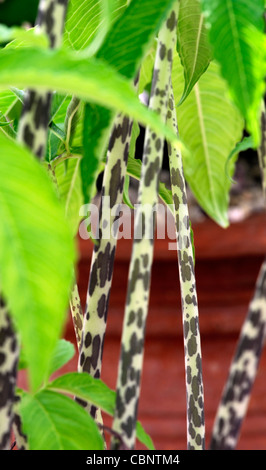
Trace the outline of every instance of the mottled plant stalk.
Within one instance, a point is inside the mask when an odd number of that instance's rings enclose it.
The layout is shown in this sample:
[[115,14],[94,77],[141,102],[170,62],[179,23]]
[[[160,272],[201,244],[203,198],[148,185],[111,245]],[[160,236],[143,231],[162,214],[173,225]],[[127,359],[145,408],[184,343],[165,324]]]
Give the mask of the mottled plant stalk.
[[[27,145],[37,157],[42,158],[45,153],[47,138],[47,132],[50,115],[50,110],[52,98],[52,93],[43,92],[32,90],[27,90],[19,124],[17,140]],[[68,2],[68,0],[40,0],[36,24],[37,28],[48,36],[51,48],[58,48],[61,44],[63,31]]]
[[[17,140],[27,146],[37,158],[43,158],[45,154],[47,139],[48,127],[50,116],[50,110],[52,98],[52,93],[42,92],[34,90],[27,90],[25,93],[25,98],[19,123]],[[40,0],[36,22],[36,28],[47,35],[51,48],[58,48],[61,44],[63,31],[68,2],[68,0]],[[14,423],[13,428],[16,438],[18,450],[27,449],[27,439],[24,435],[21,429],[21,420],[18,411],[18,407],[15,407],[14,416]],[[54,175],[50,172],[53,181]]]
[[[78,370],[81,372],[86,372],[98,379],[101,373],[102,357],[108,310],[109,298],[111,288],[114,262],[117,240],[117,232],[118,226],[115,222],[119,220],[120,207],[123,201],[123,193],[131,135],[132,123],[129,119],[120,113],[115,120],[108,148],[107,157],[102,186],[99,216],[98,227],[98,238],[93,250],[84,318]],[[90,412],[93,417],[97,414],[96,421],[101,422],[99,410],[89,404],[82,403]]]
[[0,450],[8,450],[10,447],[11,430],[14,418],[14,408],[17,373],[17,368],[19,356],[19,346],[6,306],[0,297]]
[[[177,237],[178,260],[182,308],[184,340],[186,383],[187,403],[187,445],[189,450],[203,450],[205,446],[204,399],[203,392],[202,367],[201,347],[199,325],[199,317],[193,255],[193,249],[190,230],[190,223],[187,200],[186,187],[183,170],[182,158],[181,153],[168,144],[169,163],[171,183],[171,188],[173,197],[175,221]],[[167,117],[167,121],[177,135],[178,132],[177,120],[172,86],[169,101],[169,107]]]
[[[237,444],[242,424],[246,414],[253,385],[256,377],[260,359],[266,335],[266,257],[259,272],[255,288],[254,296],[250,302],[247,315],[241,330],[235,354],[232,360],[227,380],[216,415],[211,438],[210,449],[215,450],[235,449]],[[262,186],[264,197],[266,196],[266,123],[265,104],[263,100],[261,110],[261,141],[258,151],[258,159],[261,172]]]
[[76,280],[74,280],[69,302],[71,311],[73,324],[75,333],[77,346],[78,350],[80,349],[82,333],[83,323],[83,312],[80,299],[78,287]]
[[[145,137],[141,178],[139,183],[138,202],[135,215],[134,240],[130,264],[127,295],[121,345],[121,349],[116,392],[116,406],[113,424],[113,431],[119,434],[126,447],[130,449],[134,448],[135,443],[137,414],[140,390],[140,385],[144,350],[145,330],[149,299],[150,282],[152,262],[153,261],[155,212],[158,201],[158,192],[159,176],[162,164],[164,141],[163,137],[155,134],[151,129],[147,127]],[[169,88],[171,76],[173,51],[176,43],[176,30],[178,6],[178,2],[174,2],[173,7],[167,19],[164,23],[158,35],[158,42],[154,68],[149,108],[159,113],[162,123],[166,121]],[[122,442],[113,436],[111,443],[111,449],[119,449]]]
[[258,158],[261,174],[263,192],[265,200],[266,200],[266,117],[264,100],[262,104],[261,117],[261,143],[258,149]]
[[236,447],[242,423],[246,413],[252,388],[256,377],[260,358],[265,339],[266,311],[266,257],[259,272],[254,295],[250,303],[247,315],[242,327],[235,354],[230,367],[228,377],[217,412],[214,424],[210,445],[210,450],[234,450]]
[[27,442],[27,437],[23,432],[22,427],[22,423],[19,410],[20,401],[20,397],[16,394],[13,410],[14,410],[13,431],[16,439],[15,443],[18,450],[29,450],[28,441]]

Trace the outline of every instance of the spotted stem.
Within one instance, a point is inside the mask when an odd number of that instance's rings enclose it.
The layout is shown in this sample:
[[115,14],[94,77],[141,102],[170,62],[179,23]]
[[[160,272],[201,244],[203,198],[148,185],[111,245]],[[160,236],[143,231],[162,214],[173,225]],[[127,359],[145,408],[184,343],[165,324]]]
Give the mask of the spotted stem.
[[[154,243],[154,218],[158,197],[159,176],[162,164],[164,140],[162,136],[156,134],[148,127],[145,134],[142,169],[138,195],[138,202],[135,215],[134,240],[130,264],[127,294],[121,344],[121,348],[116,391],[116,404],[113,425],[113,430],[120,435],[126,447],[130,449],[134,448],[136,436],[136,424],[144,350],[145,330],[149,299],[150,282]],[[172,68],[173,51],[176,43],[176,30],[178,6],[178,2],[176,1],[167,19],[164,23],[159,33],[154,69],[149,107],[160,115],[162,122],[166,121],[169,87]],[[111,449],[120,449],[120,441],[114,435],[111,440]]]
[[[37,158],[42,158],[45,156],[49,119],[50,121],[50,110],[52,98],[52,93],[42,92],[38,92],[34,90],[26,90],[24,102],[18,128],[17,140],[29,148]],[[63,31],[68,3],[68,0],[40,0],[36,22],[36,29],[48,36],[49,42],[51,48],[58,48],[61,44]],[[27,448],[27,439],[21,431],[21,421],[17,406],[14,407],[14,423],[13,428],[16,438],[17,445],[20,450]],[[49,166],[48,171],[54,183],[55,176]],[[19,396],[15,398],[19,401]]]
[[14,419],[14,409],[17,372],[17,368],[19,355],[19,345],[6,307],[2,299],[0,297],[0,450],[8,450],[10,447],[10,435],[12,426]]
[[[50,112],[52,97],[52,93],[42,92],[28,89],[25,93],[25,98],[20,119],[17,137],[18,141],[24,144],[39,158],[43,158],[46,148],[48,126],[50,117]],[[61,44],[64,25],[68,2],[68,0],[41,0],[39,6],[36,22],[36,28],[47,35],[51,48],[58,48]]]
[[[181,295],[184,338],[185,365],[186,381],[187,407],[187,445],[189,450],[203,450],[205,446],[205,434],[204,401],[203,388],[201,347],[199,325],[199,317],[196,284],[194,268],[193,249],[191,238],[190,223],[187,200],[186,187],[183,170],[182,157],[180,151],[168,144],[169,163],[172,193],[174,206],[174,211],[177,240],[179,274]],[[167,117],[167,121],[177,135],[178,133],[177,121],[173,91],[171,86],[169,101],[169,107]]]
[[260,270],[257,280],[254,295],[250,302],[247,316],[243,324],[234,356],[230,367],[228,376],[217,412],[213,428],[210,445],[210,450],[234,450],[237,444],[243,420],[246,414],[252,388],[256,377],[265,338],[266,312],[266,257]]
[[[79,362],[78,371],[86,372],[96,378],[100,378],[101,372],[103,348],[105,335],[110,292],[111,288],[116,247],[120,209],[123,199],[124,186],[132,127],[132,121],[120,113],[115,120],[109,144],[107,155],[107,160],[104,172],[101,195],[98,228],[98,238],[93,250],[87,294],[86,305],[79,356]],[[82,404],[89,410],[92,416],[96,417],[96,421],[101,422],[100,411],[84,401]]]
[[[250,302],[246,318],[242,327],[234,356],[231,363],[228,376],[217,411],[214,423],[210,444],[210,449],[224,450],[227,449],[231,450],[236,448],[242,424],[247,412],[250,397],[257,373],[266,333],[265,327],[266,323],[266,257],[260,270],[255,287],[255,291],[253,297]],[[261,115],[261,143],[258,149],[258,157],[262,180],[262,187],[265,197],[266,191],[266,124],[265,105],[263,101]]]

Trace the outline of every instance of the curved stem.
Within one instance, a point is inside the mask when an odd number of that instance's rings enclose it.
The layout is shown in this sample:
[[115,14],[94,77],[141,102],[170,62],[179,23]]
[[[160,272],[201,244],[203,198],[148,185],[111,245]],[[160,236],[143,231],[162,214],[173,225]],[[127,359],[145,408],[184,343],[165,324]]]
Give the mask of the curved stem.
[[248,312],[241,331],[235,354],[230,367],[228,377],[217,412],[213,428],[210,446],[210,450],[231,450],[235,449],[239,435],[241,426],[246,413],[252,388],[255,380],[265,338],[266,314],[266,257],[260,270],[256,284],[255,292],[249,306]]
[[[193,255],[193,248],[191,240],[189,215],[187,201],[186,186],[183,172],[182,157],[180,153],[169,144],[168,147],[171,184],[174,206],[174,210],[177,239],[178,259],[182,306],[184,338],[185,362],[187,401],[187,439],[188,449],[195,449],[200,450],[204,449],[205,440],[204,405],[202,371],[202,363],[201,348],[199,326],[199,318],[196,285]],[[171,92],[169,102],[169,108],[167,118],[169,124],[177,134],[178,132],[177,122],[173,92],[171,86]]]
[[[124,185],[132,126],[132,122],[126,117],[120,114],[115,118],[115,121],[109,145],[102,187],[98,228],[99,237],[93,251],[87,295],[86,308],[84,318],[78,370],[81,372],[87,372],[99,379],[101,372],[103,347],[106,328],[107,316],[112,279],[115,254],[117,242],[117,233],[118,229],[117,220],[119,220],[120,207],[123,200],[123,193]],[[88,404],[84,404],[95,418],[96,412],[98,416],[97,420],[101,422],[100,415],[100,411]]]
[[[28,146],[37,157],[41,158],[45,155],[47,136],[47,132],[50,114],[50,110],[52,98],[52,94],[45,92],[38,92],[34,90],[27,90],[19,124],[17,139]],[[36,26],[43,32],[46,33],[49,39],[51,48],[56,48],[60,46],[61,42],[68,2],[68,0],[41,0],[39,6],[38,14],[36,22]]]
[[[164,139],[154,133],[151,129],[147,128],[145,136],[142,170],[137,203],[133,248],[130,264],[128,287],[122,336],[120,358],[117,383],[116,406],[113,424],[114,431],[120,435],[127,448],[134,448],[135,442],[137,413],[139,398],[144,348],[145,330],[149,298],[149,293],[154,241],[154,212],[158,199],[159,176],[162,164]],[[164,23],[158,35],[158,43],[155,62],[150,102],[150,109],[157,111],[160,115],[163,122],[166,121],[169,88],[172,68],[172,60],[173,52],[176,42],[176,26],[178,6],[178,2],[175,1],[168,17]],[[114,437],[110,440],[112,449],[118,449],[121,442]]]
[[1,415],[0,424],[0,450],[8,450],[10,446],[10,433],[14,418],[14,410],[13,408],[15,400],[15,393],[17,374],[17,367],[19,355],[19,345],[11,323],[10,317],[2,300],[0,297],[0,417]]
[[75,333],[76,337],[76,341],[78,349],[80,348],[82,334],[83,322],[83,312],[80,299],[77,282],[75,280],[74,282],[70,297],[70,302],[69,300],[70,306]]

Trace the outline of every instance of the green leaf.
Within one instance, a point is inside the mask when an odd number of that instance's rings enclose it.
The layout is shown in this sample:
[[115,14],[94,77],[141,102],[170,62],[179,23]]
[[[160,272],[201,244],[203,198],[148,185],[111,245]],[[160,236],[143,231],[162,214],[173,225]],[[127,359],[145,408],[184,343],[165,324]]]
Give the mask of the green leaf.
[[135,120],[133,123],[131,134],[131,138],[129,148],[129,154],[130,158],[134,158],[135,157],[136,149],[136,142],[139,136],[140,132],[140,128],[137,122]]
[[[60,111],[63,107],[64,103],[67,103],[66,102],[67,96],[55,92],[53,95],[51,110],[50,122],[51,122],[58,117]],[[63,111],[63,116],[65,116],[65,111],[66,113],[67,104],[65,104],[66,108]],[[63,118],[62,121],[63,123]]]
[[[10,125],[12,123],[8,121],[0,121],[0,127],[5,127]],[[1,119],[4,117],[0,115],[0,119]]]
[[[142,58],[146,52],[172,4],[172,0],[165,3],[160,0],[155,0],[152,4],[146,0],[132,0],[130,4],[119,17],[110,30],[96,56],[117,69],[122,74],[128,78],[134,79]],[[81,174],[85,203],[89,202],[99,166],[104,156],[111,130],[111,123],[113,116],[107,109],[105,104],[109,102],[107,98],[105,103],[99,103],[103,106],[87,106],[85,119],[86,118],[83,137],[83,144],[84,152],[81,164]],[[134,118],[132,112],[127,114]],[[148,8],[150,15],[145,14]],[[136,35],[136,25],[138,25],[138,30]],[[137,121],[141,122],[140,115]],[[121,93],[124,91],[117,89]]]
[[[69,47],[75,50],[82,50],[89,47],[89,53],[94,53],[100,46],[112,24],[123,12],[127,4],[127,0],[71,0],[69,3],[65,27],[65,30],[63,42],[65,47]],[[88,46],[92,46],[93,43],[93,48]]]
[[36,389],[47,376],[50,361],[58,338],[61,333],[66,316],[69,293],[72,281],[72,273],[75,254],[72,237],[61,206],[56,196],[51,182],[47,174],[29,151],[20,146],[15,142],[0,134],[0,172],[1,176],[0,195],[0,282],[2,290],[18,329],[25,352],[25,356],[29,365],[29,382],[31,389]]
[[[133,123],[131,134],[131,138],[129,147],[129,151],[128,160],[134,160],[135,153],[136,149],[136,142],[138,137],[140,133],[140,129],[138,124],[135,120]],[[130,199],[129,194],[129,190],[130,178],[128,172],[125,177],[124,189],[123,194],[123,200],[131,209],[135,209],[131,202]]]
[[98,168],[103,158],[103,154],[108,144],[109,135],[111,120],[113,114],[109,109],[93,104],[86,104],[85,107],[83,129],[83,157],[80,164],[83,195],[85,204],[90,202],[93,192],[95,192],[95,185],[98,174]]
[[177,33],[177,50],[179,54],[181,62],[184,68],[184,77],[185,79],[184,90],[181,98],[179,104],[183,102],[191,91],[193,87],[207,68],[212,57],[212,53],[208,39],[208,34],[205,27],[204,19],[199,0],[181,0],[179,9]]
[[[242,137],[244,125],[243,120],[237,108],[233,105],[228,96],[228,88],[226,82],[220,77],[218,64],[212,62],[181,106],[177,107],[177,117],[180,136],[189,152],[182,153],[185,177],[201,208],[222,227],[228,226],[228,206],[231,183],[225,171],[225,165],[229,154],[236,144]],[[173,87],[176,103],[183,92],[183,85],[182,68],[176,55],[174,60],[173,71]],[[230,176],[234,170],[234,162],[230,161],[228,169]]]
[[[107,36],[102,46],[98,52],[97,57],[101,58],[105,60],[123,75],[129,78],[135,78],[141,61],[147,51],[173,3],[173,0],[164,1],[160,0],[131,0],[129,5],[113,26]],[[137,26],[137,34],[136,31],[136,24]]]
[[157,44],[156,40],[154,40],[149,50],[142,61],[140,69],[139,82],[139,84],[138,89],[140,94],[150,86],[151,87],[154,64],[156,50]]
[[169,140],[177,142],[177,138],[168,127],[163,125],[158,115],[152,112],[140,103],[130,83],[107,64],[94,58],[81,59],[71,51],[28,48],[23,49],[5,49],[0,51],[0,87],[6,88],[10,86],[26,87],[44,90],[51,88],[63,93],[78,96],[83,100],[94,102],[112,109],[121,111],[144,124],[150,126],[154,131],[165,135]]
[[[141,60],[145,54],[159,29],[169,10],[174,0],[163,2],[160,0],[156,0],[152,3],[147,0],[131,0],[130,4],[118,18],[106,36],[104,41],[97,53],[96,57],[115,68],[123,75],[131,80],[135,79]],[[100,163],[103,159],[111,130],[111,122],[113,115],[105,109],[107,103],[111,103],[107,98],[105,102],[99,103],[103,106],[87,107],[87,124],[94,138],[92,142],[85,126],[84,131],[84,138],[83,142],[84,152],[83,158],[81,164],[81,171],[83,190],[85,203],[89,202],[92,190]],[[124,112],[134,118],[133,113]],[[122,88],[116,90],[123,93]],[[141,123],[141,115],[137,119]],[[136,33],[136,25],[138,25],[137,35]],[[121,107],[117,111],[124,111]]]
[[155,448],[153,442],[151,438],[146,432],[139,421],[137,421],[136,426],[136,434],[137,438],[141,443],[145,445],[148,450],[155,450]]
[[209,28],[209,38],[213,48],[214,57],[220,65],[222,75],[228,83],[232,99],[238,107],[247,124],[247,129],[253,135],[255,146],[259,141],[259,113],[261,100],[265,90],[264,78],[266,70],[265,51],[264,22],[263,18],[264,10],[264,1],[262,0],[218,0],[201,0],[203,11],[206,16],[207,24]]
[[95,422],[85,409],[69,397],[54,392],[50,390],[42,390],[34,395],[23,393],[19,407],[22,420],[22,427],[23,431],[27,436],[29,446],[29,450],[104,450],[103,439]]
[[7,137],[12,138],[16,138],[16,134],[12,126],[11,125],[12,123],[6,119],[6,117],[0,112],[0,132],[4,133]]
[[80,208],[84,202],[82,192],[79,168],[80,164],[80,157],[71,156],[73,157],[67,159],[67,165],[65,161],[58,162],[54,161],[54,169],[58,187],[58,192],[65,209],[65,215],[68,221],[74,237],[76,235],[81,218],[79,215]]
[[6,114],[8,110],[11,106],[16,100],[17,99],[14,93],[10,90],[0,90],[0,111],[4,114]]
[[[73,394],[81,399],[91,403],[97,407],[98,407],[110,415],[114,415],[115,403],[115,391],[111,390],[106,384],[99,379],[96,379],[86,373],[71,372],[63,375],[57,378],[48,384],[46,389],[69,394]],[[140,423],[137,424],[137,438],[150,449],[155,449],[150,438],[145,432]]]
[[[12,48],[25,47],[35,46],[47,48],[49,45],[49,43],[47,35],[40,31],[36,27],[28,29],[22,28],[6,28],[5,35],[7,39],[9,30],[9,43],[4,47],[8,48]],[[1,40],[2,26],[0,24],[0,42]]]
[[230,153],[226,162],[226,172],[228,176],[229,180],[230,178],[232,182],[234,182],[230,177],[229,173],[228,172],[228,167],[230,160],[234,157],[240,152],[247,151],[245,150],[252,149],[254,146],[254,144],[252,136],[247,136],[249,137],[244,137],[243,140],[237,143],[234,148]]
[[63,339],[58,340],[58,341],[51,360],[49,371],[49,375],[53,374],[55,372],[62,367],[67,363],[74,357],[75,353],[75,349],[74,345],[70,342],[64,339]]
[[[75,353],[75,349],[72,343],[63,339],[58,340],[58,341],[52,356],[49,370],[48,374],[49,376],[63,366],[69,361],[71,360]],[[28,365],[23,347],[20,352],[19,365],[19,369],[27,369]]]
[[125,180],[123,194],[123,201],[129,208],[134,209],[134,207],[131,202],[129,195],[129,187],[130,179],[128,174],[125,175]]

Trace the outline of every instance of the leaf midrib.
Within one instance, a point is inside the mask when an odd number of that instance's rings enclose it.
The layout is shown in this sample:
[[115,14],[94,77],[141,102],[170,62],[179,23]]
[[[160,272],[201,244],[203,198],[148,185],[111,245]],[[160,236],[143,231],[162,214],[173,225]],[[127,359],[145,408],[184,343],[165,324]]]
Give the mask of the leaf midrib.
[[190,75],[190,79],[187,85],[187,90],[189,90],[196,67],[197,60],[199,48],[200,38],[202,30],[203,24],[203,14],[201,14],[200,17],[198,32],[196,40],[196,43],[195,52],[193,64],[192,71]]
[[200,130],[202,138],[202,142],[204,151],[206,165],[209,183],[211,197],[213,205],[217,214],[221,211],[218,210],[217,202],[214,193],[213,182],[211,176],[210,158],[209,153],[207,141],[206,137],[206,133],[204,121],[200,96],[200,93],[198,83],[196,83],[194,87],[196,101],[199,119]]

